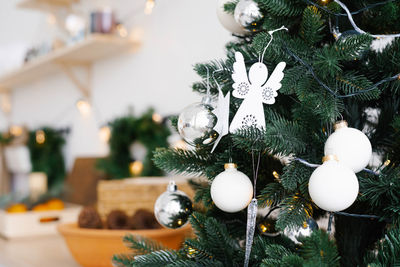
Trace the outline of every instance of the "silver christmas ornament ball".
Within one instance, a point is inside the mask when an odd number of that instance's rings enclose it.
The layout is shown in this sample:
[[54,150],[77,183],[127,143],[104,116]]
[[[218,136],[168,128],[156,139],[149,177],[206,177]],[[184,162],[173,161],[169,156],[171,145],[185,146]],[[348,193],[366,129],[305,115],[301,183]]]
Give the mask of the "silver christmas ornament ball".
[[298,240],[301,238],[308,237],[315,231],[319,229],[318,225],[314,219],[312,218],[308,218],[303,224],[303,225],[297,228],[290,228],[288,227],[284,229],[284,235],[288,237],[290,239],[295,243],[297,244],[301,244],[302,243]]
[[213,129],[217,122],[217,117],[212,112],[213,109],[211,105],[208,104],[204,102],[199,103],[195,103],[185,108],[181,113],[178,119],[178,129],[179,133],[184,140],[188,143],[195,146],[199,144],[202,145],[207,145],[213,143],[216,139],[218,137],[218,133]]
[[157,220],[161,225],[168,228],[175,229],[179,228],[185,225],[188,221],[189,216],[192,212],[192,203],[188,196],[184,192],[177,190],[177,187],[174,181],[171,181],[167,187],[167,191],[159,196],[155,203],[154,209],[154,213]]
[[234,12],[234,17],[237,23],[238,23],[244,27],[248,27],[249,26],[254,22],[262,18],[262,15],[259,8],[257,3],[252,0],[240,0],[237,4],[235,9]]

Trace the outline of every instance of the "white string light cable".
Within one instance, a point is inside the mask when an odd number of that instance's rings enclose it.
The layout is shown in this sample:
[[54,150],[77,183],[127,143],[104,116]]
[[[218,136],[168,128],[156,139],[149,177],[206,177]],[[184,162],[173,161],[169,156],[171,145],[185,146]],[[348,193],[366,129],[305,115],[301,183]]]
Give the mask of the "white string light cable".
[[354,29],[355,30],[361,34],[367,34],[375,38],[386,38],[391,37],[393,38],[400,37],[400,33],[396,34],[392,34],[384,35],[380,34],[376,35],[374,34],[370,34],[366,32],[357,26],[354,20],[350,11],[345,4],[338,0],[334,0],[334,2],[340,5],[345,11],[350,22]]

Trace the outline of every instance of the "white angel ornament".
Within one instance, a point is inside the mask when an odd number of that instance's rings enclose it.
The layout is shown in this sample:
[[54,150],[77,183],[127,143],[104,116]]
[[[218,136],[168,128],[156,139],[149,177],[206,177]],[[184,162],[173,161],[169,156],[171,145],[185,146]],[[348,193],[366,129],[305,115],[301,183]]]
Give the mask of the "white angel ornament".
[[265,52],[273,40],[273,33],[277,31],[284,30],[289,31],[286,27],[282,26],[281,28],[270,31],[268,33],[271,37],[262,54],[260,57],[259,62],[253,64],[250,69],[248,76],[243,56],[240,52],[235,52],[235,57],[236,61],[233,65],[233,69],[232,78],[234,82],[232,95],[235,97],[244,99],[230,125],[229,132],[233,133],[239,129],[251,127],[256,127],[260,129],[265,129],[265,119],[263,103],[271,105],[275,103],[275,97],[277,97],[277,92],[281,87],[281,80],[283,79],[284,75],[283,71],[286,66],[286,62],[280,62],[267,80],[268,76],[268,71],[267,67],[263,62]]
[[277,97],[277,92],[281,87],[281,81],[284,76],[283,71],[286,65],[285,61],[278,64],[268,80],[268,70],[265,64],[258,62],[252,65],[247,76],[246,68],[243,56],[240,52],[236,52],[235,55],[236,60],[233,66],[234,71],[231,78],[234,80],[233,88],[234,88],[232,95],[237,98],[245,98],[232,121],[229,130],[232,133],[239,129],[250,127],[256,127],[260,129],[265,129],[265,119],[263,103],[271,105],[275,103],[275,97]]

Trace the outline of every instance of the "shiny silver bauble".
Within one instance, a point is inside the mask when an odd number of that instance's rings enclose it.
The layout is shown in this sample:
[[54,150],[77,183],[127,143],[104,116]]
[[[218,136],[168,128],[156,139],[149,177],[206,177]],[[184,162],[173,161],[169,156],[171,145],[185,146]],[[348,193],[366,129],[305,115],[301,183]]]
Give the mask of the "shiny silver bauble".
[[244,27],[248,27],[249,26],[254,22],[262,18],[262,15],[259,8],[257,3],[252,0],[240,0],[237,4],[234,13],[234,17],[237,23]]
[[183,192],[178,190],[175,182],[171,181],[167,187],[167,191],[160,195],[156,201],[154,208],[154,213],[157,220],[162,226],[169,228],[176,229],[181,227],[185,225],[188,221],[189,217],[192,212],[193,208],[192,203],[188,196]]
[[219,134],[213,129],[217,122],[217,117],[212,113],[213,107],[206,103],[202,102],[200,103],[195,103],[185,108],[181,113],[178,119],[178,129],[179,133],[184,140],[188,143],[195,146],[198,145],[206,145],[211,144],[215,141]]
[[297,244],[301,244],[302,243],[298,240],[302,238],[311,236],[311,234],[319,229],[318,225],[314,219],[312,218],[308,218],[303,224],[302,226],[296,228],[292,228],[288,227],[284,229],[284,235],[288,237],[290,239],[295,243]]

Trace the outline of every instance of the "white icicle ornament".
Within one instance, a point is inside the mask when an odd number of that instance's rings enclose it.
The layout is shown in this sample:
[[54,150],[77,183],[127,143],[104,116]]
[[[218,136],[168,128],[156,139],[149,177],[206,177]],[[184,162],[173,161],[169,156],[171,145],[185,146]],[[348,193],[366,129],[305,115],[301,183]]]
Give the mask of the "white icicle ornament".
[[222,210],[229,213],[234,213],[244,209],[248,206],[253,196],[253,186],[248,176],[241,172],[237,170],[237,165],[233,163],[228,163],[224,165],[225,171],[217,175],[214,179],[211,186],[211,195],[212,199],[217,207]]

